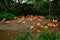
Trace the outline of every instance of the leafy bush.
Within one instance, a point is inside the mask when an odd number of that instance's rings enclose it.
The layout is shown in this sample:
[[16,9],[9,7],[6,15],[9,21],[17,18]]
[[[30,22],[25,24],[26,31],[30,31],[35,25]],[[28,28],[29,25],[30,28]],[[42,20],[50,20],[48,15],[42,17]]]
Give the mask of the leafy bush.
[[51,16],[48,15],[47,14],[46,19],[51,19],[49,20],[56,19],[59,17],[55,16],[49,15]]
[[[16,38],[16,40],[60,40],[60,36],[59,32],[55,31],[57,30],[50,31],[52,32],[48,31],[49,30],[43,27],[41,29],[41,32],[37,33],[34,37],[33,35],[35,34],[32,35],[31,31],[29,30],[24,31],[24,32],[22,35],[18,35]],[[43,31],[43,29],[44,29],[44,30]]]
[[58,20],[60,20],[60,16],[58,16]]
[[14,15],[10,13],[6,12],[1,12],[0,15],[0,19],[1,21],[4,17],[6,20],[12,20],[14,17]]
[[48,19],[52,20],[53,18],[51,15],[50,18],[48,14],[46,17],[46,19]]
[[60,34],[56,31],[55,30],[51,31],[45,31],[47,30],[43,31],[37,34],[36,40],[60,40]]

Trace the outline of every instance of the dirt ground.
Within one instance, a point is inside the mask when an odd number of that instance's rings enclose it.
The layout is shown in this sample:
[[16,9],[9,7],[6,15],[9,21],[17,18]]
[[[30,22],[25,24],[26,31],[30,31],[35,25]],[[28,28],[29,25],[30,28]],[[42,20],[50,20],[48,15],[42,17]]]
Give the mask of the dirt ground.
[[[15,20],[13,23],[9,24],[4,23],[0,22],[0,40],[15,40],[17,34],[21,34],[23,32],[21,31],[31,26],[36,26],[37,23],[40,23],[39,21],[36,20],[30,21],[26,19],[24,21],[27,23],[18,23],[18,20]],[[45,25],[50,21],[46,19],[42,22],[41,23],[43,25],[44,26]]]
[[[10,24],[2,23],[0,21],[0,30],[19,30],[24,29],[31,26],[35,26],[37,23],[41,23],[40,22],[36,20],[30,21],[25,19],[25,22],[27,23],[18,23],[18,20],[17,20]],[[45,20],[40,24],[44,25],[48,23],[49,21],[50,20]]]
[[[21,34],[22,32],[22,30],[27,29],[25,28],[29,27],[33,25],[34,26],[40,21],[34,20],[35,21],[24,20],[26,21],[25,25],[24,23],[20,23],[16,22],[19,20],[16,20],[16,21],[8,25],[9,24],[3,23],[0,22],[0,40],[15,40],[17,34]],[[45,25],[46,24],[50,21],[47,20],[44,20],[41,24]]]

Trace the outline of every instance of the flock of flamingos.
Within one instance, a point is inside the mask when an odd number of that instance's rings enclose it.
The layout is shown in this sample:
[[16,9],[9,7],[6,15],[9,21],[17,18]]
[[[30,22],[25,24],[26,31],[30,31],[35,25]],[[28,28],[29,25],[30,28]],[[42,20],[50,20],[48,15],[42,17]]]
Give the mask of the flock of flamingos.
[[[41,27],[39,26],[43,27],[43,24],[40,24],[46,20],[47,19],[43,16],[39,16],[27,15],[29,16],[24,17],[26,16],[18,17],[14,17],[14,19],[9,21],[4,21],[7,19],[3,19],[2,18],[1,23],[5,23],[4,22],[8,25],[10,25],[10,24],[15,22],[16,20],[19,25],[21,23],[26,24],[26,20],[25,22],[26,19],[31,22],[35,20],[39,21],[38,22],[36,25],[36,27]],[[44,25],[45,28],[49,28],[52,27],[57,28],[58,26],[58,19],[52,19],[54,20],[50,20],[46,25]],[[30,29],[35,29],[33,30],[37,29],[32,25],[31,24]],[[39,32],[41,30],[36,30]]]

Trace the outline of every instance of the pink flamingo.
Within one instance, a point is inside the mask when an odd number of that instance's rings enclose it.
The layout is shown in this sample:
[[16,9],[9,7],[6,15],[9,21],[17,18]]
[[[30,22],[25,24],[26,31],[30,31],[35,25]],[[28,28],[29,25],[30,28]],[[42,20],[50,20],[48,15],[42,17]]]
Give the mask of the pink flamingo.
[[58,22],[57,18],[55,21],[53,18],[53,22],[57,23]]
[[16,21],[14,20],[11,21],[12,23]]
[[19,20],[18,23],[21,23],[23,21]]
[[31,19],[33,16],[34,15],[31,15]]
[[34,20],[38,18],[34,17],[33,17]]
[[58,27],[58,24],[55,25]]
[[42,32],[38,29],[34,30],[39,33],[40,32]]
[[30,26],[30,29],[34,29],[34,26]]
[[56,27],[55,23],[54,25],[53,23],[53,27]]
[[6,21],[7,25],[8,24],[12,23],[10,21]]
[[21,22],[25,24],[27,22],[23,21]]
[[31,18],[28,20],[33,21],[33,19]]
[[3,22],[7,19],[3,19],[1,21]]
[[45,28],[48,28],[48,26],[45,26]]
[[17,17],[14,17],[14,19],[17,19]]
[[44,19],[46,17],[42,16],[39,16],[39,18]]
[[37,23],[37,26],[41,26],[41,24],[39,23]]
[[54,25],[52,23],[48,23],[47,25],[48,27],[52,27]]
[[43,22],[43,20],[41,19],[36,19],[40,22]]
[[53,24],[53,27],[58,27],[58,24]]

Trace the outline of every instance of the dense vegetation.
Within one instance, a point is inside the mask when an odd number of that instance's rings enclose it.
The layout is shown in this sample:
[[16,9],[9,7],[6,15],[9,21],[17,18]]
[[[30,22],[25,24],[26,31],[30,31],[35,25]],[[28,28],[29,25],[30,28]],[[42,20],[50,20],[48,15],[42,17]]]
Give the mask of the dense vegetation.
[[[4,1],[0,1],[0,5],[1,3],[0,8],[0,13],[2,11],[11,12],[16,15],[22,15],[26,14],[26,15],[30,14],[37,15],[35,14],[40,15],[49,15],[49,8],[50,8],[50,15],[57,15],[58,16],[60,12],[60,8],[59,10],[60,6],[59,3],[60,1],[59,0],[57,1],[53,0],[55,1],[51,1],[49,4],[49,1],[45,2],[43,1],[35,0],[35,2],[36,3],[32,4],[23,3],[25,4],[17,3],[13,2],[15,1],[6,0],[2,0]],[[49,7],[49,6],[50,6],[50,7]]]
[[[43,27],[41,27],[40,32],[35,32],[31,30],[29,30],[29,29],[24,31],[23,34],[19,35],[16,36],[16,40],[60,40],[60,33],[59,35],[58,31],[54,30],[51,30],[47,31],[49,30]],[[35,34],[34,35],[34,33],[35,33]]]
[[11,13],[5,12],[1,12],[0,15],[0,20],[4,20],[2,19],[8,20],[12,20],[14,17],[15,16]]
[[[2,0],[4,1],[0,0],[0,14],[2,12],[6,12],[14,14],[16,16],[20,16],[25,15],[23,16],[32,15],[30,14],[35,15],[40,15],[49,16],[50,14],[50,17],[54,18],[58,17],[59,21],[60,19],[59,20],[60,16],[59,17],[60,10],[60,3],[59,5],[60,1],[59,0],[55,0],[51,1],[47,0],[48,1],[38,0],[34,0],[36,1],[32,4],[30,3],[29,5],[27,2],[22,4],[22,3],[17,2],[19,3],[17,3],[11,0]],[[27,1],[29,2],[30,0]]]

